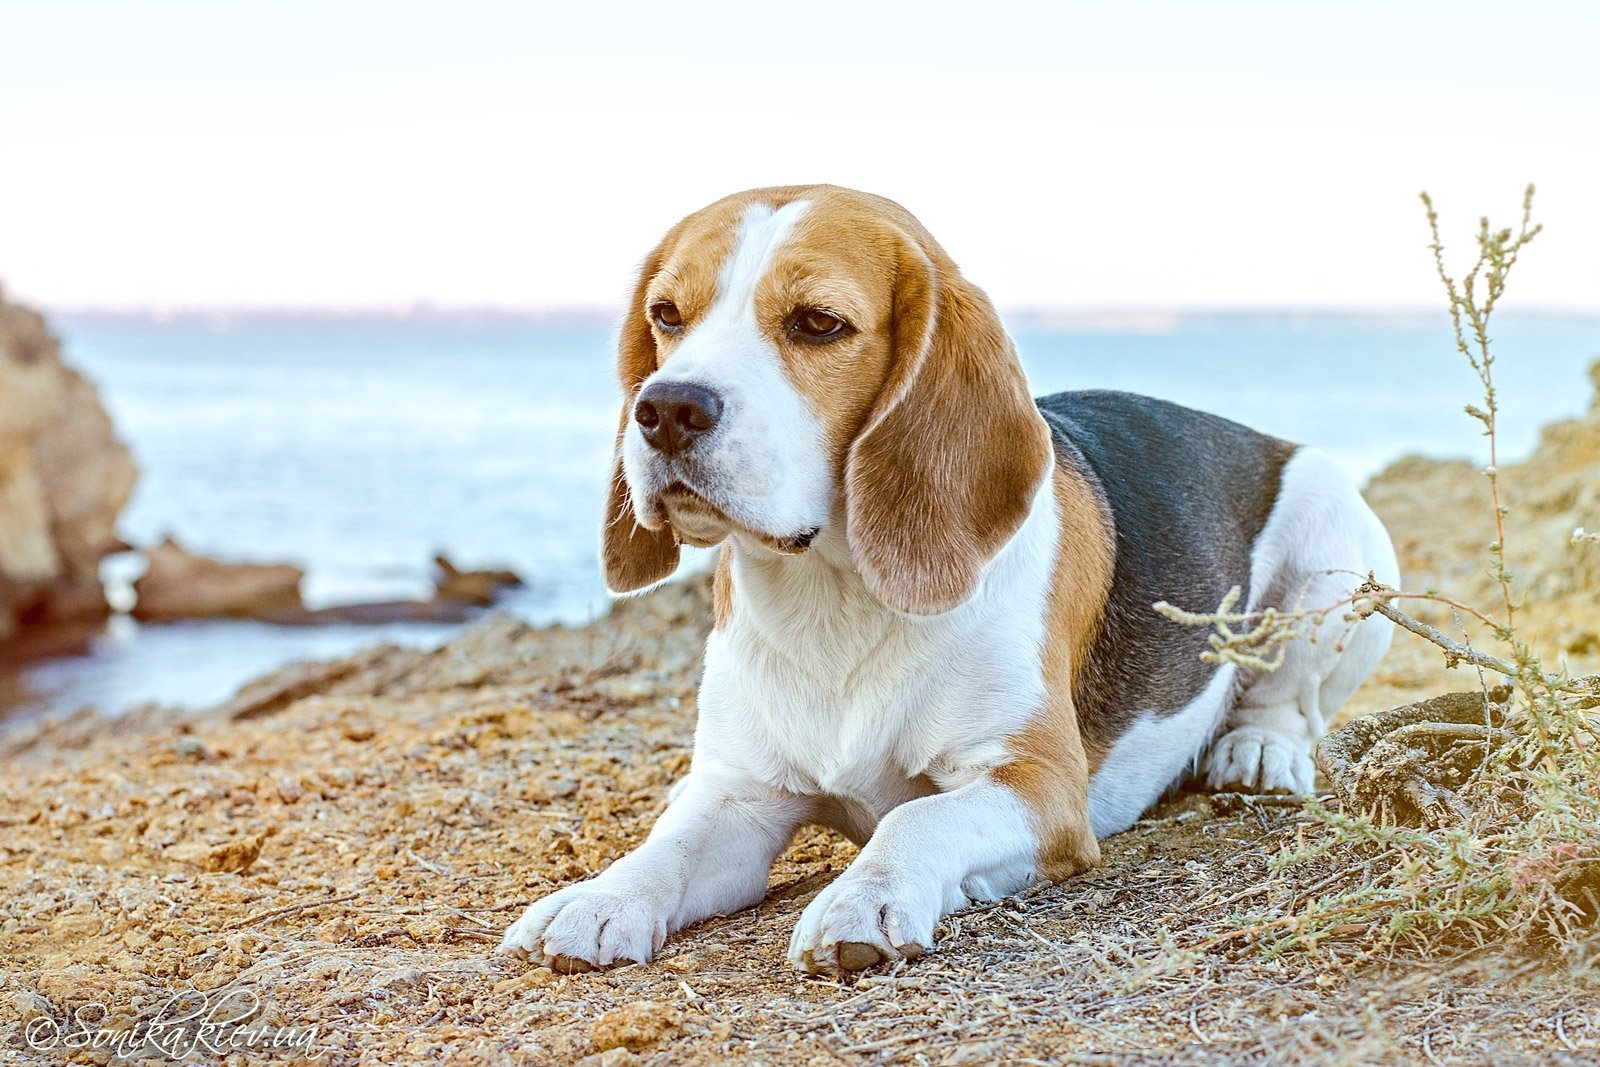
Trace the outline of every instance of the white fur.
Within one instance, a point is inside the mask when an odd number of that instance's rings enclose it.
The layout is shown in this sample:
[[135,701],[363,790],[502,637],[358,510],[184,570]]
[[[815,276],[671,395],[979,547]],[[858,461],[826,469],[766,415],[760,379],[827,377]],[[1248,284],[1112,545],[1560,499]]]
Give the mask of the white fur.
[[[640,521],[653,525],[653,503],[663,487],[675,479],[689,485],[739,525],[785,539],[825,524],[834,490],[820,422],[792,382],[775,347],[756,319],[754,292],[772,258],[810,205],[798,200],[776,210],[757,203],[745,211],[733,251],[719,273],[716,301],[671,353],[665,364],[644,382],[640,391],[659,381],[696,383],[717,393],[724,403],[723,416],[712,435],[690,452],[670,458],[648,446],[636,421],[629,419],[623,446],[624,471]],[[695,528],[693,515],[675,523],[686,536],[705,543],[721,539],[727,528]]]
[[[1198,764],[1209,787],[1308,794],[1315,784],[1310,749],[1325,731],[1330,718],[1374,668],[1388,648],[1393,629],[1387,620],[1374,615],[1352,627],[1337,609],[1312,636],[1287,645],[1284,661],[1276,671],[1238,679],[1232,666],[1221,667],[1203,691],[1180,711],[1164,717],[1145,712],[1117,741],[1091,780],[1090,817],[1098,837],[1125,830],[1164,792]],[[1333,605],[1360,585],[1369,572],[1388,585],[1398,582],[1398,568],[1387,532],[1353,485],[1330,458],[1314,449],[1300,448],[1284,466],[1277,500],[1252,550],[1250,612],[1269,605],[1286,610]]]
[[[739,592],[732,618],[708,640],[692,770],[647,844],[590,882],[564,889],[533,906],[507,933],[502,949],[574,956],[595,963],[649,958],[663,934],[706,915],[735,911],[761,899],[767,868],[795,828],[809,820],[833,826],[865,845],[855,864],[805,910],[792,943],[791,959],[810,970],[833,970],[841,941],[871,943],[889,956],[905,945],[930,946],[937,919],[972,898],[995,899],[1034,880],[1039,841],[1030,815],[1013,792],[984,777],[1008,759],[1003,739],[1023,727],[1045,700],[1040,655],[1059,524],[1048,478],[1022,527],[987,567],[974,597],[948,614],[927,618],[899,615],[871,596],[851,563],[844,531],[832,523],[805,556],[780,556],[737,532],[728,541]],[[688,872],[717,873],[707,884],[687,887]]]
[[564,956],[601,966],[625,959],[647,962],[671,931],[714,914],[729,913],[757,903],[766,892],[768,869],[806,815],[807,801],[742,776],[705,773],[691,775],[653,828],[645,843],[594,879],[564,888],[531,905],[504,935],[501,951],[540,950],[546,956]]
[[[1249,679],[1224,724],[1225,731],[1204,758],[1203,769],[1210,788],[1239,787],[1264,792],[1310,793],[1315,779],[1310,749],[1325,732],[1330,719],[1383,658],[1392,637],[1392,623],[1375,614],[1351,627],[1343,609],[1332,612],[1315,632],[1289,645],[1279,669]],[[1284,467],[1277,501],[1252,552],[1252,588],[1249,611],[1270,605],[1289,610],[1330,605],[1353,592],[1371,573],[1384,584],[1398,584],[1398,566],[1388,533],[1352,483],[1326,454],[1302,447]]]
[[839,946],[850,942],[874,946],[885,960],[918,953],[934,945],[934,926],[943,915],[967,905],[971,899],[992,900],[1010,894],[1035,879],[1034,858],[1038,843],[1029,811],[1013,791],[984,777],[954,789],[907,802],[887,812],[855,862],[806,906],[790,941],[789,960],[809,972],[839,970]]
[[708,640],[694,763],[735,765],[794,792],[846,798],[875,820],[917,792],[912,780],[924,776],[941,791],[954,788],[1007,761],[1004,738],[1021,729],[1045,700],[1040,660],[1057,528],[1053,493],[1044,488],[1018,533],[989,565],[973,598],[947,614],[924,618],[895,614],[870,594],[851,560],[842,523],[831,523],[804,557],[778,556],[736,532],[729,541],[737,598],[730,623]]
[[1193,767],[1200,751],[1215,734],[1232,701],[1236,685],[1234,667],[1225,666],[1217,670],[1206,686],[1182,709],[1164,716],[1145,711],[1118,739],[1092,776],[1089,791],[1090,820],[1095,835],[1102,838],[1126,829]]

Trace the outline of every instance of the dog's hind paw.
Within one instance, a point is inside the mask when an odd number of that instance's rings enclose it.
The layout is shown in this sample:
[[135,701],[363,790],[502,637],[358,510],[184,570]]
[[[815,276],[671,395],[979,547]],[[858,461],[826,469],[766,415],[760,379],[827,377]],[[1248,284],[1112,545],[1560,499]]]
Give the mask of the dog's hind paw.
[[1256,793],[1310,794],[1314,786],[1315,768],[1302,743],[1275,731],[1249,726],[1232,729],[1214,743],[1203,761],[1206,786],[1213,791],[1231,790]]

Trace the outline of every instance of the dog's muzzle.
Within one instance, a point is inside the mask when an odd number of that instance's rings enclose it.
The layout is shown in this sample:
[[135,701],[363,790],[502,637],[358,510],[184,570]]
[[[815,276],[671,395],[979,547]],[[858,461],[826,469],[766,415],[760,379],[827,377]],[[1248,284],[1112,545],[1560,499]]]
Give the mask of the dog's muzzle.
[[634,418],[646,443],[670,459],[691,450],[697,442],[715,430],[723,411],[723,401],[715,391],[693,382],[657,381],[643,389],[634,407]]

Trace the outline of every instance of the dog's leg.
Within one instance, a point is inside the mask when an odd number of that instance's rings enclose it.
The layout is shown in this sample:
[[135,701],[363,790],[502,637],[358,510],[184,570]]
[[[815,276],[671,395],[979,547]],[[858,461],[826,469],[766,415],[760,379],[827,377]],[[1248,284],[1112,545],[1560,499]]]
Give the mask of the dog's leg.
[[[1315,771],[1310,754],[1332,717],[1383,658],[1393,633],[1391,623],[1375,614],[1352,625],[1337,608],[1311,633],[1290,643],[1278,668],[1249,680],[1202,764],[1208,788],[1303,794],[1313,790]],[[1346,477],[1325,457],[1306,449],[1286,467],[1279,500],[1255,550],[1251,583],[1267,591],[1268,601],[1290,609],[1335,604],[1352,592],[1368,572],[1387,585],[1398,582],[1398,569],[1387,531]]]
[[934,944],[934,927],[941,917],[975,899],[999,899],[1036,879],[1039,842],[1029,810],[1014,790],[985,777],[954,790],[909,801],[887,813],[855,861],[805,908],[792,939],[788,958],[797,966],[813,973],[860,969],[888,959],[913,958]]
[[1310,752],[1327,727],[1319,699],[1321,679],[1317,674],[1295,672],[1287,659],[1278,671],[1290,671],[1278,680],[1286,684],[1258,683],[1245,691],[1228,717],[1225,731],[1213,744],[1203,760],[1207,787],[1215,791],[1232,790],[1245,792],[1307,794],[1313,790],[1315,774]]
[[[1381,660],[1390,643],[1392,625],[1376,614],[1352,625],[1337,611],[1317,629],[1313,638],[1301,638],[1288,645],[1281,666],[1248,682],[1226,719],[1224,730],[1203,758],[1203,771],[1207,787],[1214,790],[1235,789],[1251,792],[1305,794],[1313,791],[1315,772],[1310,753],[1334,715]],[[1349,593],[1353,580],[1342,572],[1314,583],[1315,603],[1330,603]]]
[[738,775],[697,770],[690,774],[643,844],[593,879],[561,889],[532,905],[505,933],[499,952],[528,955],[563,971],[585,970],[624,959],[647,963],[670,933],[701,919],[750,907],[764,896],[770,866],[809,811],[806,800]]

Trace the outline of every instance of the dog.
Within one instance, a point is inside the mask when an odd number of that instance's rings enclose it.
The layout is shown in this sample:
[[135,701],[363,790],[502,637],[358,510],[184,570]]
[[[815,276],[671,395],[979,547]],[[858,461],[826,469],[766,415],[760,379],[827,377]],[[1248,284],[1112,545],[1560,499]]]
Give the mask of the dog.
[[920,954],[933,946],[938,920],[974,900],[996,900],[1039,880],[1061,880],[1098,863],[1098,839],[1123,830],[1190,773],[1214,788],[1304,793],[1314,785],[1310,747],[1389,647],[1388,620],[1333,615],[1268,673],[1202,662],[1208,632],[1164,619],[1155,601],[1211,611],[1237,586],[1248,608],[1336,603],[1369,576],[1396,583],[1395,551],[1381,522],[1327,456],[1169,402],[1103,390],[1032,399],[1014,347],[990,302],[906,209],[879,196],[823,185],[757,189],[722,199],[678,223],[647,258],[620,329],[618,365],[624,396],[601,551],[607,585],[618,594],[649,588],[674,574],[682,544],[720,547],[692,762],[645,842],[599,875],[538,900],[507,930],[500,948],[568,972],[651,958],[678,928],[761,901],[771,865],[801,825],[822,823],[861,846],[856,860],[802,910],[788,955],[805,972],[841,973]]

